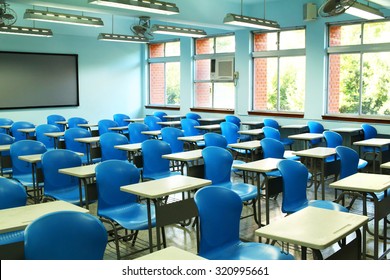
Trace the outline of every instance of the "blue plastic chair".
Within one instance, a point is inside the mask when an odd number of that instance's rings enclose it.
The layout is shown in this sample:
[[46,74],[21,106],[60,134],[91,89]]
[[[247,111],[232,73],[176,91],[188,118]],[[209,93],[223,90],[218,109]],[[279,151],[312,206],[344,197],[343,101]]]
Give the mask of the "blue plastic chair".
[[283,143],[284,146],[288,146],[292,151],[292,146],[294,142],[293,140],[286,138],[281,138],[281,136],[279,130],[269,126],[266,126],[261,129],[263,129],[264,137],[267,138],[271,138],[279,141]]
[[72,117],[68,119],[68,128],[81,128],[86,129],[88,128],[80,127],[79,124],[88,124],[88,121],[85,119],[81,117]]
[[153,116],[155,116],[159,118],[160,120],[164,122],[165,120],[166,122],[166,118],[164,116],[168,115],[164,112],[162,111],[155,111],[154,113],[153,111]]
[[55,140],[53,137],[49,137],[45,135],[45,133],[54,132],[60,132],[60,130],[57,126],[50,124],[42,124],[37,126],[35,131],[36,135],[36,140],[41,142],[45,145],[48,150],[56,148],[55,147]]
[[52,114],[52,115],[47,116],[47,124],[49,124],[54,125],[58,127],[61,132],[65,131],[66,125],[64,124],[60,124],[56,122],[61,121],[66,121],[65,117],[64,117],[61,115],[56,114]]
[[74,211],[58,211],[40,217],[27,226],[25,230],[25,242],[24,246],[25,252],[25,258],[28,260],[102,260],[104,255],[105,250],[107,243],[107,233],[105,228],[102,223],[95,217],[87,213],[83,213]]
[[100,136],[104,134],[104,133],[113,132],[115,131],[113,131],[108,128],[114,127],[118,127],[118,123],[110,119],[103,119],[98,121],[98,131]]
[[173,127],[166,127],[161,130],[161,132],[162,140],[166,142],[170,145],[173,154],[174,153],[183,152],[184,150],[184,142],[180,140],[176,139],[179,137],[183,137],[184,135],[183,131],[177,128]]
[[[360,125],[363,130],[364,140],[365,140],[378,137],[377,136],[377,131],[375,127],[369,124],[364,123],[364,124]],[[362,148],[363,156],[362,154],[363,159],[367,158],[367,156],[372,155],[374,160],[379,156],[379,153],[378,148],[366,146],[363,146]],[[382,151],[386,151],[388,150],[388,146],[384,146],[382,149]]]
[[[322,124],[316,121],[308,121],[307,123],[309,131],[309,133],[323,133],[325,130]],[[310,140],[309,145],[313,147],[321,143],[321,139],[313,139],[315,140]]]
[[306,191],[307,187],[307,182],[309,173],[305,165],[297,161],[289,160],[282,160],[278,165],[278,169],[282,175],[283,181],[282,206],[282,213],[292,214],[306,207],[310,206],[332,210],[337,210],[343,212],[350,212],[347,208],[337,203],[331,201],[323,200],[308,200]]
[[[5,174],[11,174],[12,172],[12,164],[9,151],[2,151],[4,152],[0,152],[1,154],[1,170],[0,175],[2,176]],[[15,138],[8,134],[2,133],[0,133],[0,145],[10,145],[14,143],[15,142]]]
[[146,124],[142,123],[130,123],[128,126],[129,136],[129,140],[131,144],[137,143],[141,143],[145,141],[146,140],[150,139],[150,136],[145,134],[142,134],[142,131],[147,131],[150,129],[149,128]]
[[199,255],[207,259],[214,260],[294,260],[292,255],[284,252],[279,248],[269,244],[254,242],[244,242],[239,239],[240,225],[240,216],[243,208],[241,199],[235,192],[229,189],[210,186],[201,189],[196,192],[194,199],[198,209],[200,224],[200,242]]
[[264,118],[263,121],[264,126],[273,127],[271,128],[279,129],[280,127],[279,123],[275,120],[270,118]]
[[[121,191],[119,187],[126,185],[138,183],[140,179],[140,174],[136,167],[129,162],[117,160],[109,160],[101,163],[96,167],[96,179],[98,191],[98,201],[97,214],[104,223],[108,223],[112,228],[114,234],[113,239],[108,241],[114,241],[116,246],[117,259],[121,259],[119,244],[119,240],[133,240],[133,245],[136,240],[137,234],[139,230],[148,230],[147,206],[138,202],[137,196]],[[133,232],[128,236],[120,236],[116,225]],[[152,226],[155,227],[155,210],[153,205],[151,209],[152,219]]]
[[[225,121],[220,123],[221,133],[226,139],[228,144],[236,143],[239,142],[240,136],[239,132],[238,134],[239,128],[234,123]],[[246,158],[250,152],[244,149],[228,148],[234,153],[236,158],[239,155]]]
[[192,119],[198,121],[199,121],[200,118],[201,120],[201,116],[199,114],[191,112],[190,112],[186,114],[186,118],[188,119]]
[[[27,200],[27,196],[26,191],[22,185],[18,182],[14,180],[2,177],[0,177],[0,210],[10,208],[22,206],[26,205]],[[17,230],[0,234],[0,245],[5,247],[6,245],[24,241],[24,230]],[[9,252],[3,247],[0,255],[2,257],[9,254],[13,256],[18,253],[13,252]],[[18,257],[23,258],[22,255]]]
[[[241,127],[241,119],[234,115],[229,115],[225,116],[225,121],[233,123],[239,128]],[[239,134],[239,141],[243,142],[246,141],[250,141],[251,139],[252,138],[248,135],[243,135]]]
[[162,121],[159,117],[155,116],[147,116],[144,118],[144,122],[149,128],[149,130],[161,130],[161,125],[157,123]]
[[[81,156],[82,162],[84,164],[89,164],[88,160],[87,149],[87,144],[85,143],[80,142],[73,140],[76,138],[80,138],[91,137],[91,133],[90,131],[83,128],[77,127],[73,127],[75,128],[70,128],[65,131],[64,135],[65,145],[67,150],[70,150],[76,152],[83,153],[83,156]],[[96,162],[100,161],[100,159],[96,159],[92,162]]]
[[130,119],[130,116],[125,114],[119,113],[113,115],[113,119],[118,125],[119,126],[128,126],[129,123],[126,121],[124,120],[126,119]]
[[170,160],[162,158],[162,155],[167,154],[171,154],[172,152],[170,145],[166,142],[161,140],[154,139],[150,139],[145,141],[141,143],[143,158],[143,180],[153,180],[181,174],[180,172],[172,171],[170,169]]
[[58,149],[49,151],[42,155],[42,159],[41,160],[44,178],[44,194],[45,200],[51,199],[52,200],[62,200],[73,204],[83,206],[85,203],[85,191],[83,186],[82,190],[82,203],[80,204],[80,195],[79,182],[76,177],[64,174],[58,172],[59,169],[66,168],[77,167],[82,165],[81,157],[72,151],[63,149]]
[[[12,120],[8,118],[0,118],[0,126],[5,125],[11,125],[13,124],[13,120]],[[0,133],[6,133],[6,134],[8,133],[8,129],[2,128],[0,128]]]
[[35,133],[29,133],[26,137],[26,133],[18,131],[18,129],[27,128],[35,128],[35,125],[30,122],[26,121],[17,121],[13,123],[10,129],[10,131],[12,135],[15,139],[15,142],[22,140],[30,139],[34,137]]
[[186,119],[181,119],[181,126],[184,133],[184,136],[193,136],[200,135],[202,134],[200,130],[196,128],[195,127],[195,126],[199,126],[199,122],[193,119],[189,119],[185,118]]
[[100,161],[104,161],[112,159],[123,160],[127,160],[127,152],[123,150],[116,149],[114,146],[119,145],[129,144],[129,140],[128,139],[125,135],[118,133],[112,132],[108,132],[100,136],[100,145],[102,156]]

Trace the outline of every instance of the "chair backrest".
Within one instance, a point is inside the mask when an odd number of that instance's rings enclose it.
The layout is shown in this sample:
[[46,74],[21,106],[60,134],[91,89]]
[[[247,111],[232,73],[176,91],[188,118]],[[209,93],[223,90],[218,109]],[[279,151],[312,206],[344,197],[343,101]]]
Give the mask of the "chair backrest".
[[57,191],[64,190],[62,191],[78,188],[79,183],[76,177],[64,174],[58,172],[59,169],[66,168],[81,166],[82,162],[81,157],[74,152],[69,150],[61,149],[54,149],[56,150],[51,150],[42,155],[41,163],[43,171],[44,179],[44,193],[48,192]]
[[118,113],[113,115],[113,119],[118,125],[119,126],[127,126],[129,123],[124,119],[130,119],[130,116],[125,114]]
[[184,151],[184,141],[179,140],[176,138],[181,137],[185,136],[184,135],[183,131],[177,128],[173,127],[166,127],[161,130],[161,132],[162,140],[166,142],[170,145],[173,154],[174,153],[180,152]]
[[97,165],[95,169],[98,192],[98,199],[97,214],[99,215],[101,211],[117,207],[129,207],[133,203],[137,202],[137,196],[132,194],[121,191],[119,187],[126,185],[138,183],[140,179],[140,174],[137,168],[131,163],[127,161],[115,160],[107,160]]
[[116,149],[114,146],[119,145],[128,144],[129,142],[128,138],[124,135],[119,133],[111,132],[107,132],[109,133],[105,133],[99,137],[100,139],[100,146],[102,155],[101,157],[101,161],[104,161],[112,159],[125,160],[127,160],[127,152],[123,150]]
[[342,136],[338,133],[333,131],[324,131],[323,134],[324,137],[326,142],[327,147],[331,148],[335,148],[338,146],[342,145],[343,141],[343,140]]
[[0,177],[0,210],[10,208],[22,206],[26,205],[27,199],[27,194],[25,188],[18,181],[3,177]]
[[98,129],[99,135],[103,135],[105,133],[110,132],[114,132],[109,129],[109,128],[112,127],[118,127],[118,123],[110,119],[103,119],[98,121]]
[[237,143],[239,138],[239,132],[238,134],[239,129],[238,126],[231,122],[228,122],[224,121],[226,122],[221,122],[220,125],[222,135],[225,137],[228,143],[228,144]]
[[[12,136],[8,134],[4,133],[0,133],[0,145],[9,145],[14,143],[15,142],[15,138]],[[0,153],[2,154],[0,155],[4,156],[9,155],[9,151],[5,151]]]
[[202,152],[202,156],[204,161],[204,171],[205,179],[208,179],[212,181],[212,184],[221,184],[231,182],[231,169],[233,161],[233,157],[231,153],[227,149],[219,147],[213,146],[203,148]]
[[74,211],[58,211],[40,217],[35,220],[25,228],[25,241],[24,246],[25,258],[28,260],[99,260],[103,259],[104,254],[107,243],[107,232],[101,221],[97,218],[87,213],[83,213]]
[[[17,121],[13,123],[10,129],[12,135],[15,139],[15,141],[26,140],[26,134],[22,132],[18,131],[18,129],[27,128],[35,128],[35,125],[30,122],[26,121]],[[31,133],[30,135],[32,135]]]
[[145,134],[140,133],[143,131],[147,131],[150,129],[149,128],[146,124],[142,123],[130,123],[128,126],[129,133],[130,143],[141,143],[146,140],[150,139],[150,136]]
[[[309,131],[309,133],[323,133],[325,129],[324,128],[322,124],[316,121],[308,121],[307,123]],[[323,140],[319,139],[313,139],[315,140],[310,140],[310,143],[313,145],[320,143]]]
[[358,172],[358,170],[359,156],[357,152],[351,148],[344,146],[340,146],[336,147],[336,152],[338,156],[340,159],[340,168],[339,179],[342,179]]
[[202,118],[201,117],[199,114],[191,112],[190,112],[186,114],[186,118],[188,119],[192,119],[197,121]]
[[263,133],[265,138],[269,138],[277,140],[279,140],[280,142],[281,138],[280,133],[278,129],[269,126],[265,126],[264,128],[263,126]]
[[185,118],[186,119],[181,119],[181,126],[185,136],[193,136],[200,135],[201,133],[199,129],[198,129],[194,127],[199,125],[199,122],[193,119],[189,119]]
[[269,118],[264,118],[263,121],[264,126],[272,127],[276,129],[279,129],[280,125],[279,124],[276,120]]
[[[11,125],[13,124],[13,120],[12,120],[8,118],[0,118],[0,125]],[[0,133],[7,133],[7,129],[3,128],[0,128]]]
[[147,116],[144,118],[144,122],[149,128],[149,130],[161,130],[161,125],[157,123],[162,121],[159,117],[155,116]]
[[154,116],[158,117],[161,121],[166,121],[166,118],[163,117],[167,115],[165,112],[161,111],[156,111],[153,113],[153,117]]
[[239,196],[233,191],[229,189],[221,187],[210,186],[202,188],[196,192],[194,199],[198,210],[200,225],[200,244],[199,253],[202,255],[215,249],[222,249],[224,245],[229,245],[236,242],[239,242],[239,235],[240,217],[242,209],[242,202]]
[[237,125],[237,127],[240,127],[241,123],[240,117],[239,119],[237,116],[233,115],[228,115],[226,116],[225,117],[225,121],[227,122],[231,122]]
[[86,144],[84,143],[78,142],[73,139],[78,138],[92,137],[90,131],[79,127],[78,128],[74,127],[75,128],[70,128],[65,131],[64,136],[65,143],[66,149],[73,151],[82,153],[86,153]]
[[204,134],[204,138],[205,144],[206,147],[213,146],[215,146],[223,148],[227,148],[228,144],[226,138],[222,135],[218,133],[211,132],[207,132],[209,133]]
[[367,124],[362,124],[361,126],[363,130],[364,135],[364,139],[376,138],[375,137],[377,136],[377,132],[376,128],[371,125]]
[[[77,125],[82,124],[88,124],[88,121],[85,119],[81,117],[72,117],[68,119],[68,128],[81,128]],[[82,128],[85,129],[87,128]]]
[[263,157],[266,158],[274,158],[283,159],[285,150],[283,143],[278,140],[271,138],[263,138],[260,142],[263,153]]
[[47,124],[49,124],[57,126],[60,130],[61,131],[65,131],[65,124],[59,124],[56,122],[61,121],[66,121],[65,117],[64,117],[61,115],[56,114],[52,114],[47,116]]
[[283,181],[282,206],[282,212],[290,214],[302,209],[308,206],[308,201],[306,191],[307,185],[308,171],[305,165],[297,161],[289,160],[282,160],[278,165],[278,169],[282,175]]
[[19,159],[18,157],[22,155],[42,154],[46,152],[47,150],[44,144],[38,141],[34,140],[21,140],[10,145],[10,154],[12,162],[13,177],[17,178],[17,176],[22,175],[31,175],[32,170],[31,165],[26,162]]
[[146,177],[153,175],[163,174],[170,172],[170,160],[162,158],[162,155],[173,153],[170,146],[167,142],[160,140],[154,139],[150,139],[142,142],[141,146],[143,158],[143,176]]
[[36,140],[40,141],[41,142],[45,145],[47,149],[53,149],[55,145],[55,140],[53,137],[49,137],[45,135],[45,133],[52,132],[60,132],[60,129],[56,126],[52,124],[42,124],[37,126],[35,131],[36,135]]

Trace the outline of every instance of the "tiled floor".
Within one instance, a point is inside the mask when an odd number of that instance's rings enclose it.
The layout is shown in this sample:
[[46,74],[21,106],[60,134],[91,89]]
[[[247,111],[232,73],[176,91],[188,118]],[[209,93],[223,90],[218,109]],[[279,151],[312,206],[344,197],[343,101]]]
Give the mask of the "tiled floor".
[[[191,252],[196,253],[196,233],[194,227],[190,226],[183,227],[179,225],[172,225],[165,228],[167,242],[167,246],[175,246]],[[247,241],[258,241],[258,237],[255,237],[254,232],[257,228],[257,225],[252,218],[247,218],[240,221],[240,238]],[[147,231],[140,232],[135,246],[131,246],[131,242],[121,242],[121,249],[123,254],[131,253],[147,246],[148,244],[148,235]],[[270,210],[271,222],[279,219],[283,219],[284,215],[281,211],[281,203],[282,195],[280,194],[277,198],[270,201]],[[105,259],[116,259],[115,245],[112,241],[107,247]],[[372,255],[373,241],[372,235],[368,234],[366,242],[367,244],[367,253]],[[294,255],[296,259],[300,259],[300,252],[298,247],[291,245],[289,247],[289,252]],[[362,202],[358,199],[351,210],[351,212],[360,214]],[[334,190],[326,186],[326,198],[330,200],[334,200]],[[126,259],[132,259],[150,253],[146,250],[142,252],[137,253],[125,258]],[[325,259],[332,251],[337,250],[337,245],[333,245],[335,246],[322,252]],[[309,199],[314,199],[313,188],[312,187],[307,190]],[[244,206],[243,212],[247,213],[251,213],[252,209],[251,206]],[[91,213],[96,213],[96,205],[92,205],[91,209]],[[233,180],[241,180],[243,179],[235,174]],[[310,250],[308,250],[308,259],[312,259],[312,255]],[[327,181],[326,185],[328,185],[333,179]],[[370,207],[368,212],[372,213],[372,207]],[[381,240],[380,243],[381,249],[383,240]],[[389,248],[390,246],[390,241],[387,240]],[[372,227],[372,221],[368,224]],[[263,208],[266,203],[262,203]]]

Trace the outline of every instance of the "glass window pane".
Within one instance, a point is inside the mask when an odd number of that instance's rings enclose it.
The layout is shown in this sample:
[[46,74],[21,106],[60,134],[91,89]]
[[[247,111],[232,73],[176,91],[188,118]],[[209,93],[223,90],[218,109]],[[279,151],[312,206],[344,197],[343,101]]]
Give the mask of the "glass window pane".
[[352,25],[334,26],[330,26],[329,31],[329,46],[338,46],[353,45],[357,45],[361,43],[361,26],[362,25],[358,24],[356,25]]
[[166,85],[167,99],[166,104],[171,105],[179,105],[180,103],[180,62],[175,62],[171,63],[167,63],[166,66]]
[[280,58],[280,66],[279,73],[280,71],[279,84],[279,94],[280,110],[285,111],[290,111],[303,112],[304,108],[305,84],[305,56],[299,57],[286,57]]
[[210,80],[210,68],[211,60],[209,59],[206,59],[202,60],[196,60],[195,65],[195,80]]
[[164,43],[161,43],[157,44],[149,44],[149,57],[151,58],[164,57]]
[[277,88],[278,84],[277,65],[277,58],[255,58],[254,61],[254,110],[277,110]]
[[366,44],[385,43],[389,43],[390,41],[390,23],[388,20],[387,22],[383,22],[365,23],[364,26],[363,35],[364,33],[364,38],[363,43]]
[[149,73],[150,80],[150,99],[149,103],[152,104],[158,104],[160,105],[165,104],[165,99],[164,95],[165,91],[165,70],[164,63],[152,63],[154,64],[150,64],[150,75]]
[[194,102],[195,107],[203,107],[212,108],[211,90],[212,84],[210,83],[195,83],[195,98]]
[[233,36],[223,36],[219,37],[216,37],[216,51],[214,52],[218,53],[235,52],[235,37]]
[[277,32],[272,32],[268,33],[260,33],[254,34],[254,51],[262,51],[273,50],[277,50]]
[[280,32],[280,38],[279,47],[281,50],[292,49],[296,49],[305,48],[305,30],[293,30],[289,31],[284,31]]
[[214,52],[214,39],[212,38],[202,38],[200,39],[196,39],[196,54],[213,54]]
[[235,97],[234,99],[235,93],[235,88],[233,83],[215,83],[214,86],[214,108],[233,109],[234,109]]
[[363,75],[362,104],[362,114],[373,115],[390,115],[390,52],[381,52],[379,53],[368,53],[363,55]]
[[166,43],[166,47],[165,54],[166,57],[173,56],[180,56],[180,41],[176,41],[178,42],[170,42]]

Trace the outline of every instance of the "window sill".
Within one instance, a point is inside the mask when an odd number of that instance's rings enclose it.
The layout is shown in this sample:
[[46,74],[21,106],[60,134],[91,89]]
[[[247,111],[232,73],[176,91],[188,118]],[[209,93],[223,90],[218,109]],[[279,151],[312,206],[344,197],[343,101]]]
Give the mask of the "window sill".
[[212,113],[229,114],[233,114],[236,112],[232,109],[224,109],[206,108],[190,108],[190,111],[195,112],[205,112]]
[[148,109],[155,109],[166,110],[164,109],[169,110],[178,111],[180,110],[180,106],[176,106],[162,105],[145,105],[145,108]]
[[379,117],[356,116],[334,115],[323,115],[322,118],[324,120],[333,120],[351,122],[357,122],[364,123],[366,122],[371,123],[375,123],[390,124],[390,117],[385,116]]
[[267,111],[248,111],[248,115],[252,115],[267,116],[283,117],[290,118],[302,118],[304,117],[304,113],[299,113],[285,112]]

